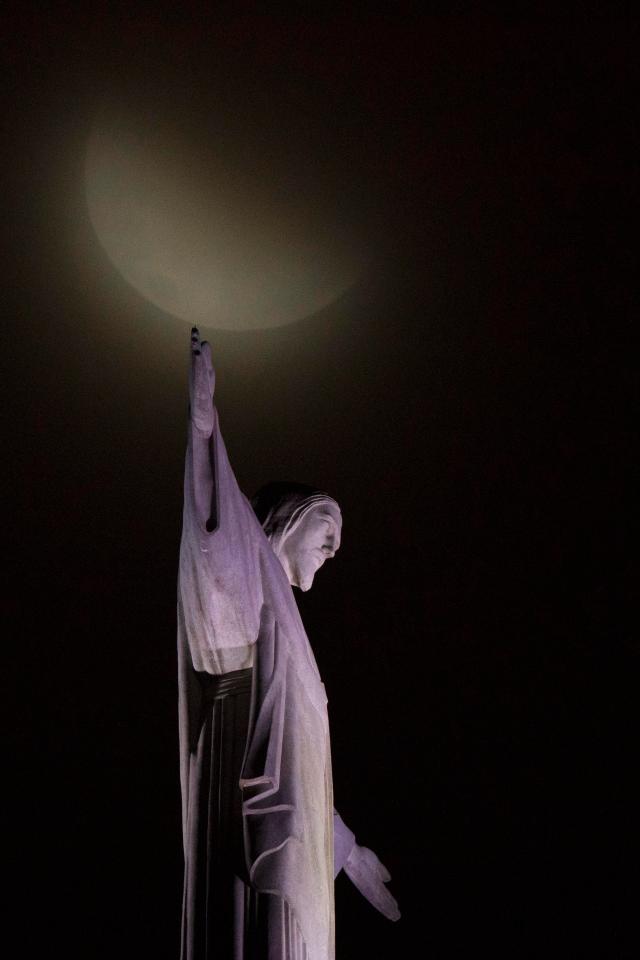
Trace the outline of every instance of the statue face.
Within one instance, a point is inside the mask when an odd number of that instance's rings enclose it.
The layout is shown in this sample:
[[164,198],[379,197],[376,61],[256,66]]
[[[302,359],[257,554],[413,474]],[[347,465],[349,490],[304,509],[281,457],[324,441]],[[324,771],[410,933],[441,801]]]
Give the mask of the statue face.
[[338,506],[328,503],[320,503],[309,511],[291,534],[285,539],[280,551],[280,559],[292,586],[296,586],[305,592],[311,587],[315,573],[320,568],[327,558],[333,557],[340,545],[342,519]]

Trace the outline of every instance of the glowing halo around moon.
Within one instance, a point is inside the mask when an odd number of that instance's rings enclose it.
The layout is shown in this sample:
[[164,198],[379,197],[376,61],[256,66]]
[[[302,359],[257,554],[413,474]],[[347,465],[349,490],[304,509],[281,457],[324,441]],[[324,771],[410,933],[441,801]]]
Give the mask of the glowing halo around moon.
[[243,330],[281,326],[309,316],[332,303],[357,281],[365,262],[352,237],[333,220],[318,195],[310,197],[285,175],[249,176],[225,163],[195,155],[166,133],[138,135],[116,125],[95,128],[87,144],[85,171],[86,198],[92,226],[106,254],[125,280],[155,306],[191,324],[224,329]]

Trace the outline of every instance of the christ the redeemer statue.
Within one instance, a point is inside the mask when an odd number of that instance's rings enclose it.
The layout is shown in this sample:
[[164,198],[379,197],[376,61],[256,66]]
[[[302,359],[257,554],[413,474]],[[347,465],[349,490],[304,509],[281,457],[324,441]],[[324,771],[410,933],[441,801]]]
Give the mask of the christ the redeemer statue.
[[210,348],[193,328],[191,338],[189,433],[185,467],[183,524],[178,581],[178,647],[181,778],[185,867],[181,959],[192,960],[331,960],[334,955],[334,878],[343,868],[365,897],[390,920],[399,918],[397,904],[385,886],[390,875],[372,851],[355,843],[354,836],[334,810],[326,694],[291,588],[309,589],[318,568],[340,545],[341,513],[338,504],[324,492],[298,484],[268,484],[250,503],[240,491],[228,460],[213,399],[214,377]]

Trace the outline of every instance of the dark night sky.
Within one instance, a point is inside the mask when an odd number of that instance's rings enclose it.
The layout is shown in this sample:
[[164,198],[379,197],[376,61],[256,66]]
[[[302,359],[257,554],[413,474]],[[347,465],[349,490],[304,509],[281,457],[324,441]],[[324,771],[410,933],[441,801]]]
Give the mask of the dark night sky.
[[330,696],[336,804],[359,838],[387,863],[404,916],[396,926],[384,921],[340,879],[337,886],[337,959],[412,957],[415,934],[433,960],[486,952],[495,957],[635,957],[638,645],[630,623],[635,486],[629,465],[636,375],[632,346],[630,233],[636,230],[637,152],[631,114],[633,19],[607,5],[567,4],[504,16],[457,3],[378,19],[308,6],[282,19],[216,13],[204,3],[149,17],[126,5],[92,3],[83,13],[66,4],[20,8],[3,34],[9,79],[2,92],[5,152],[3,250],[4,365],[9,568],[6,690],[9,817],[8,876],[16,901],[9,916],[27,958],[56,950],[68,958],[177,958],[181,875],[175,659],[175,589],[185,435],[187,324],[159,310],[125,283],[100,247],[88,219],[82,186],[84,148],[96,114],[123,103],[151,129],[159,112],[199,158],[215,149],[225,116],[228,154],[266,178],[277,173],[354,230],[366,246],[369,269],[337,303],[291,326],[246,333],[211,330],[222,428],[240,484],[247,493],[270,479],[293,478],[328,489],[344,508],[343,547],[299,604]]

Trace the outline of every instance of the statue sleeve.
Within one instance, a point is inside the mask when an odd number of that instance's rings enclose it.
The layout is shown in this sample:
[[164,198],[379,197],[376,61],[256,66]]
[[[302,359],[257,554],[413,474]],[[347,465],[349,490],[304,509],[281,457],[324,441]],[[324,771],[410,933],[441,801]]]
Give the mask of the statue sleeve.
[[229,461],[220,429],[217,409],[213,405],[213,426],[210,436],[205,436],[191,418],[185,463],[183,520],[180,553],[178,595],[179,617],[194,668],[212,673],[222,673],[250,665],[251,647],[258,637],[262,596],[259,556],[264,546],[264,534],[246,497],[241,493]]
[[336,877],[344,866],[355,844],[355,835],[346,825],[336,810],[334,809],[333,813],[334,819],[334,877]]

